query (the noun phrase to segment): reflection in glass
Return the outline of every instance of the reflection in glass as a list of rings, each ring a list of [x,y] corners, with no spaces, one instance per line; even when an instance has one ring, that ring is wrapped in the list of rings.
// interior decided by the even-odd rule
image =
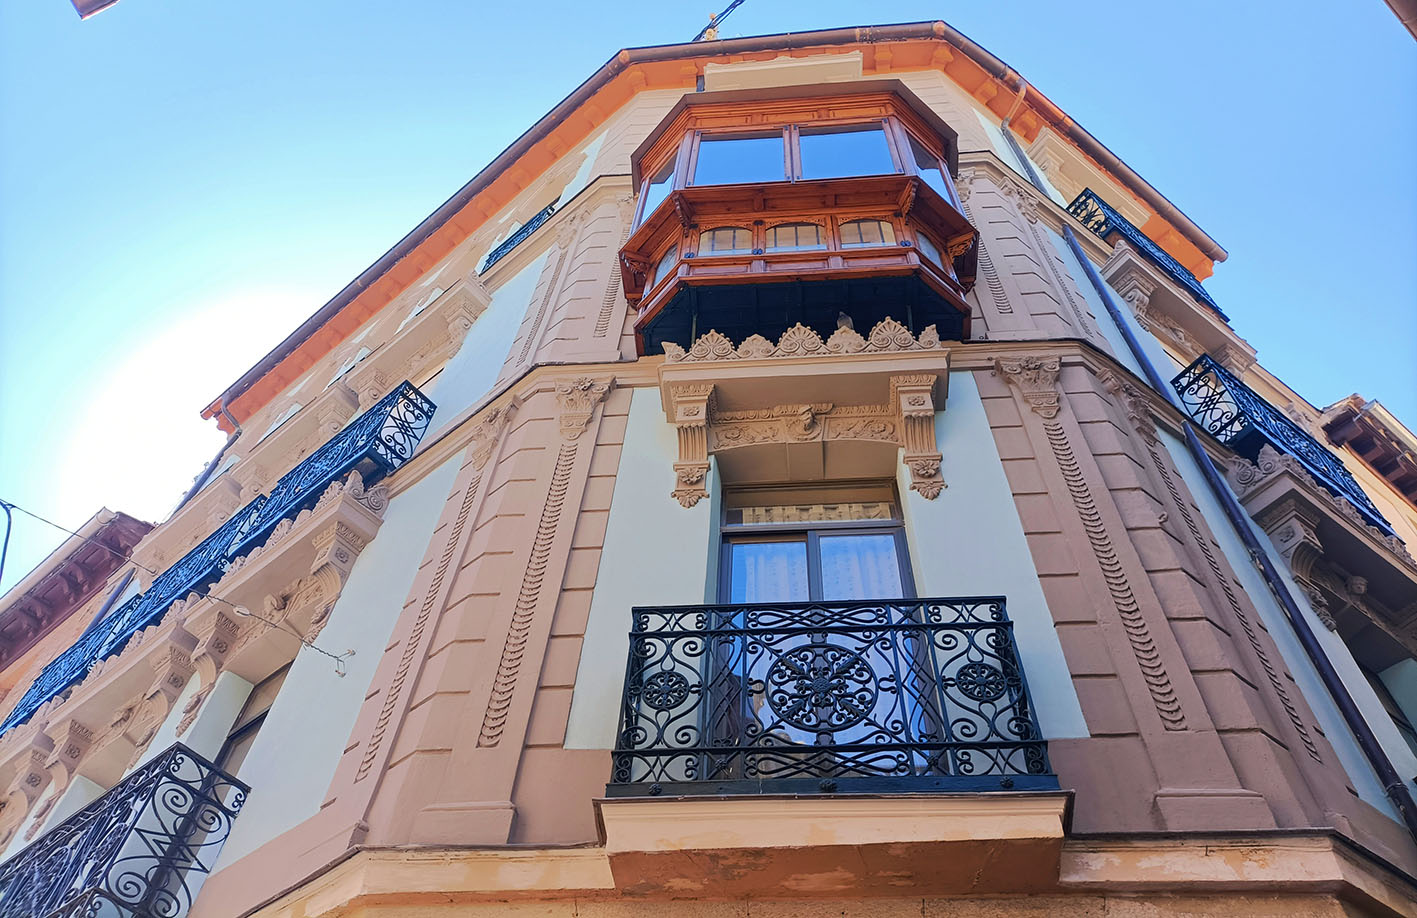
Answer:
[[[896,552],[896,538],[889,533],[822,535],[819,540],[823,599],[827,601],[900,598],[903,594],[899,562]]]
[[[954,201],[941,161],[911,134],[909,138],[911,150],[917,166],[917,170],[921,177],[930,187],[947,200]]]
[[[807,557],[807,547],[805,541],[755,541],[730,543],[730,603],[792,602],[807,601],[809,597]]]
[[[767,135],[705,136],[700,140],[693,181],[697,185],[726,184],[782,181],[786,178],[783,139],[780,133],[775,132]]]
[[[662,256],[646,279],[645,286],[647,290],[655,285],[659,279],[663,278],[672,270],[678,254],[677,244],[671,244]]]
[[[641,223],[666,199],[672,188],[672,182],[675,166],[675,160],[671,157],[649,180],[644,192],[644,202],[642,210]]]
[[[854,247],[888,245],[892,245],[896,242],[892,225],[887,221],[876,219],[860,219],[843,223],[839,226],[842,247]]]
[[[723,226],[710,229],[701,233],[698,252],[699,256],[719,254],[749,254],[753,248],[751,230],[744,227]]]
[[[767,249],[781,251],[821,249],[825,247],[821,229],[818,225],[810,223],[790,223],[773,227],[767,231]]]
[[[931,239],[922,233],[917,233],[916,245],[921,254],[937,265],[942,265],[944,264],[940,250]]]
[[[883,126],[878,124],[825,128],[803,128],[800,133],[800,152],[803,179],[820,179],[851,176],[888,174],[896,171]]]

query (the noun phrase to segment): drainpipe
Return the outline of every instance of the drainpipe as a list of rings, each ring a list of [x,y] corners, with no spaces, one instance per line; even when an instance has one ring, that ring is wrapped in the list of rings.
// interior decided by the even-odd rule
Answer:
[[[1414,840],[1417,841],[1417,805],[1310,626],[1290,590],[1251,528],[1246,514],[1205,449],[1187,412],[1180,410],[1187,449],[1201,471],[1266,584],[1283,609],[1290,624],[1342,716]],[[1120,307],[1070,228],[1065,223],[1062,234],[1151,386],[1174,406],[1180,408],[1173,390],[1162,378],[1125,319]],[[1046,196],[1045,187],[1005,122],[1003,135],[1028,174],[1031,183]]]
[[[183,496],[173,511],[173,516],[204,487],[228,450],[242,434],[242,427],[229,412],[224,399],[219,406],[219,413],[224,416],[233,427],[233,431],[212,459],[204,468],[192,486]]]
[[[101,607],[94,616],[85,630],[84,634],[88,634],[96,626],[106,618],[120,596],[132,580],[135,574],[134,570],[130,568],[110,593]]]

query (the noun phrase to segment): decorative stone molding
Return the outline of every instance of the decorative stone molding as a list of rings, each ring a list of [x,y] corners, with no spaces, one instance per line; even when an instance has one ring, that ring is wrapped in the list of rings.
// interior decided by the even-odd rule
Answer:
[[[559,426],[562,437],[569,441],[576,440],[588,425],[596,406],[603,401],[613,382],[613,378],[580,377],[573,380],[558,380],[555,384],[556,397],[560,406]]]
[[[1061,363],[1059,357],[1027,356],[996,358],[994,372],[1015,386],[1032,411],[1042,418],[1045,435],[1101,571],[1163,728],[1169,731],[1187,730],[1186,719],[1172,682],[1106,526],[1063,426],[1059,420],[1060,400],[1057,384]]]
[[[1202,533],[1186,497],[1182,495],[1169,466],[1163,458],[1164,448],[1160,445],[1154,420],[1142,391],[1111,371],[1105,370],[1097,375],[1107,390],[1117,397],[1126,414],[1130,425],[1142,439],[1156,476],[1171,499],[1171,503],[1190,536],[1191,543],[1204,559],[1211,574],[1211,585],[1218,588],[1240,626],[1287,716],[1310,756],[1316,761],[1322,761],[1319,751],[1291,696],[1285,681],[1260,636],[1248,609],[1237,594],[1231,578],[1221,567],[1209,537]]]
[[[1260,450],[1255,464],[1239,458],[1230,465],[1229,479],[1243,503],[1280,475],[1288,475],[1305,486],[1306,496],[1310,496],[1320,505],[1345,520],[1388,552],[1401,564],[1417,572],[1417,563],[1402,540],[1371,525],[1347,499],[1334,495],[1316,481],[1299,460],[1266,444]]]
[[[46,731],[54,742],[53,751],[45,764],[56,787],[61,789],[67,786],[77,772],[80,764],[95,740],[95,730],[70,718],[57,728],[52,726]]]
[[[709,402],[714,388],[712,384],[678,386],[670,390],[672,409],[671,421],[676,427],[680,459],[673,466],[676,478],[675,487],[670,494],[686,509],[695,506],[702,498],[707,497],[706,479],[709,468],[708,453],[708,432]]]
[[[196,719],[205,700],[209,695],[214,687],[214,683],[210,683],[203,686],[184,704],[181,717],[175,731],[177,736],[181,737]]]
[[[936,499],[945,485],[939,471],[943,455],[937,448],[935,429],[935,407],[933,393],[936,382],[935,376],[927,374],[892,377],[891,384],[892,404],[902,418],[901,441],[903,448],[903,461],[911,474],[911,488],[930,500]]]
[[[825,341],[813,330],[799,323],[786,331],[776,345],[759,335],[751,335],[735,349],[730,339],[713,330],[702,336],[687,350],[669,341],[663,345],[667,362],[678,362],[820,356],[838,354],[875,353],[943,349],[934,325],[926,327],[917,339],[906,327],[889,317],[874,325],[869,336],[864,338],[852,328],[840,327]]]

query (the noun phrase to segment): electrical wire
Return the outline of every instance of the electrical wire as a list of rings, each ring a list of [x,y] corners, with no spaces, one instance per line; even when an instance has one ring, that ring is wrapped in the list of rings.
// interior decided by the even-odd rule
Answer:
[[[740,6],[746,0],[733,0],[721,13],[710,17],[709,23],[691,40],[696,42],[704,39],[707,34],[711,29],[716,30],[721,22],[732,12]]]
[[[296,638],[301,645],[329,658],[334,661],[336,676],[343,677],[346,673],[344,660],[356,654],[352,648],[339,655],[323,649],[284,623],[268,619],[243,607],[211,593],[209,587],[201,590],[192,590],[196,594],[231,608],[236,614],[256,620]],[[98,546],[124,563],[131,563],[135,567],[156,577],[160,573],[133,560],[130,554],[124,554],[96,539],[72,530],[16,504],[0,499],[0,506],[9,518],[11,509],[16,510],[36,520],[68,534]],[[7,547],[9,536],[9,526],[4,540]],[[0,554],[0,570],[3,570],[3,554]]]
[[[13,505],[0,499],[0,509],[4,510],[7,522],[5,535],[3,545],[0,545],[0,583],[3,583],[3,574],[5,561],[8,553],[8,546],[13,525],[13,520],[11,512]]]

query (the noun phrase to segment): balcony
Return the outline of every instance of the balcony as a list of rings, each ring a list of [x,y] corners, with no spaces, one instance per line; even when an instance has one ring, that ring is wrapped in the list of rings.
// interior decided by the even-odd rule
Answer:
[[[0,735],[27,721],[44,705],[84,681],[98,664],[123,652],[133,635],[160,622],[175,603],[194,593],[202,595],[228,571],[233,561],[259,547],[282,521],[295,519],[302,511],[312,508],[331,485],[358,471],[364,484],[372,484],[409,460],[430,421],[435,405],[406,381],[280,479],[269,496],[261,494],[237,511],[218,529],[154,579],[148,590],[128,600],[52,661],[41,672],[0,725]]]
[[[635,608],[620,731],[606,796],[597,805],[615,886],[630,895],[772,896],[790,888],[822,895],[897,894],[944,895],[1044,889],[1056,884],[1070,801],[1051,769],[1001,598]]]
[[[620,730],[608,796],[922,791],[1057,790],[1034,714],[1002,599],[923,599],[901,601],[635,608]]]
[[[0,918],[180,918],[187,914],[204,878],[210,873],[250,788],[178,743],[146,763],[98,799],[40,837],[0,867]]]
[[[1351,505],[1365,522],[1391,538],[1392,528],[1340,460],[1308,433],[1286,417],[1208,355],[1202,355],[1171,381],[1184,409],[1204,430],[1251,462],[1258,462],[1261,450],[1267,445],[1279,453],[1292,457],[1327,491]]]
[[[736,92],[695,94],[673,109],[631,160],[640,191],[635,227],[620,252],[622,284],[628,301],[637,306],[636,335],[640,354],[657,354],[666,342],[686,347],[710,329],[739,340],[757,333],[773,339],[798,323],[828,336],[844,313],[862,330],[892,316],[916,335],[932,324],[946,341],[967,337],[970,308],[963,298],[973,280],[972,252],[976,233],[963,214],[951,177],[956,157],[954,132],[897,81],[838,87],[807,87],[768,99]]]
[[[554,214],[556,205],[552,202],[524,223],[507,238],[488,253],[478,273],[484,274],[497,262],[507,255],[544,224]]]
[[[1228,319],[1192,272],[1183,266],[1128,220],[1088,188],[1079,194],[1066,209],[1089,230],[1105,241],[1114,242],[1119,238],[1124,239],[1170,278],[1227,323]]]

